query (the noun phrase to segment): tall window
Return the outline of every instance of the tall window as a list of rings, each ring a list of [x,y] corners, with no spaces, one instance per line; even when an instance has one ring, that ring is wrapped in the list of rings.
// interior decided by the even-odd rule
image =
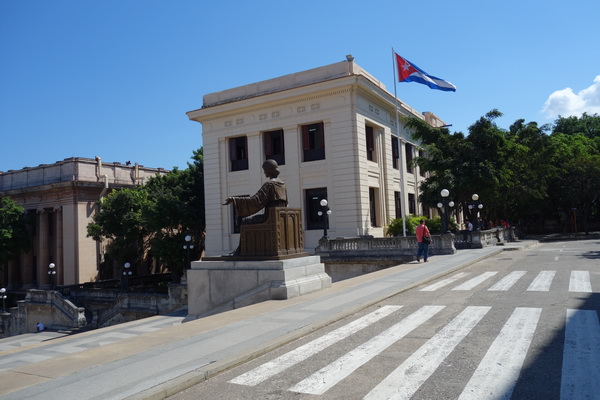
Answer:
[[[409,173],[413,173],[413,162],[412,164],[413,158],[413,147],[411,144],[407,143],[405,145],[405,155],[406,159],[407,171]]]
[[[265,157],[267,159],[272,159],[276,161],[279,165],[285,165],[284,142],[284,133],[282,129],[277,130],[263,133],[263,142]]]
[[[425,177],[426,175],[426,174],[423,168],[419,167],[419,172],[422,177]],[[418,154],[419,158],[423,158],[424,157],[424,153],[421,149]]]
[[[248,170],[247,139],[246,135],[241,137],[231,138],[229,140],[229,147],[230,159],[231,171]]]
[[[391,138],[392,158],[393,168],[395,169],[399,169],[399,141],[398,137],[392,136]]]
[[[395,218],[402,218],[401,205],[400,200],[401,202],[400,192],[395,191],[394,194],[395,214]]]
[[[318,212],[323,210],[319,202],[323,199],[327,199],[327,188],[317,188],[313,189],[306,189],[305,194],[306,226],[307,230],[324,229],[324,217],[318,215]]]
[[[370,161],[375,161],[375,149],[374,130],[372,126],[365,125],[366,137],[366,141],[367,159]]]
[[[302,137],[303,157],[303,161],[305,162],[325,159],[324,123],[318,123],[302,126]]]
[[[408,202],[409,210],[409,214],[416,215],[416,199],[415,194],[408,193]]]
[[[369,198],[370,218],[370,222],[372,227],[377,227],[378,225],[377,212],[377,189],[375,188],[369,188]]]

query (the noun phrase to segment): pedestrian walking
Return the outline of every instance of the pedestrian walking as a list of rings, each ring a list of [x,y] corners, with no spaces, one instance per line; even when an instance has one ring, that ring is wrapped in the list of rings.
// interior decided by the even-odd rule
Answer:
[[[428,248],[432,241],[429,229],[426,225],[424,219],[420,219],[420,223],[415,232],[418,243],[417,262],[421,262],[420,261],[421,256],[423,256],[424,262],[428,262]]]

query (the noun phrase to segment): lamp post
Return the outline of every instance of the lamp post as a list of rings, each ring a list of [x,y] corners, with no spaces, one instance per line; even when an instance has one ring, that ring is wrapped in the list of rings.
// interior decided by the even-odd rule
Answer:
[[[324,224],[324,231],[322,239],[327,239],[328,237],[327,231],[329,223],[329,216],[331,215],[331,211],[328,206],[328,201],[325,199],[321,199],[320,204],[322,210],[317,212],[319,216],[323,216],[324,220],[323,222]]]
[[[7,297],[6,292],[6,288],[0,288],[0,298],[2,299],[3,305],[3,312],[6,313],[6,308],[5,304]]]
[[[132,272],[130,269],[131,265],[129,262],[125,262],[123,266],[122,277],[122,282],[121,280],[123,290],[128,290],[129,288],[129,276],[133,275],[132,274]]]
[[[187,251],[187,262],[186,269],[190,269],[191,265],[191,258],[190,253],[194,246],[191,242],[192,238],[190,235],[186,235],[184,239],[185,239],[185,244],[183,245],[183,249]]]
[[[56,269],[55,271],[56,266],[54,263],[50,263],[48,272],[50,284],[51,289],[54,288],[54,277],[56,274]]]
[[[473,204],[469,204],[468,207],[471,212],[471,217],[473,225],[473,229],[476,230],[480,230],[480,225],[478,221],[478,215],[479,211],[483,208],[483,204],[479,201],[479,197],[478,194],[473,194],[472,197]]]
[[[454,201],[449,201],[448,197],[450,193],[447,189],[442,189],[440,193],[442,197],[442,202],[439,202],[437,205],[440,209],[442,213],[442,233],[445,233],[449,232],[449,215],[450,207],[454,207]]]

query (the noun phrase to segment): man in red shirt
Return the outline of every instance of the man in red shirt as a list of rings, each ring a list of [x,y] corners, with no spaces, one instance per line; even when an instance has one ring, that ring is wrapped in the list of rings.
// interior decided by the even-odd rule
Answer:
[[[421,254],[422,256],[423,254],[424,262],[428,262],[428,247],[431,242],[431,237],[430,232],[428,228],[425,224],[425,220],[421,218],[419,226],[416,229],[416,236],[418,243],[417,262],[421,262],[420,261]]]

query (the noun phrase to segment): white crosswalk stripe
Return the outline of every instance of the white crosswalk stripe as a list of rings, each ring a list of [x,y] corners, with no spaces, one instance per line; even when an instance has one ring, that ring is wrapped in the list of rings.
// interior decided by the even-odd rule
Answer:
[[[597,399],[600,393],[600,327],[597,310],[577,310],[569,309],[567,311],[562,372],[561,399]]]
[[[354,321],[292,351],[281,356],[270,362],[264,364],[230,381],[232,383],[249,386],[254,386],[294,365],[299,363],[322,350],[351,335],[398,310],[402,306],[385,306],[359,319]]]
[[[513,313],[491,346],[460,396],[458,400],[478,400],[486,398],[501,399],[510,399],[538,322],[542,310],[538,308],[517,308]]]
[[[569,282],[569,292],[593,292],[592,285],[589,271],[572,271]],[[549,291],[556,275],[557,271],[541,271],[534,279],[526,290],[533,292],[545,292]],[[508,291],[522,278],[527,274],[527,271],[513,271],[491,286],[488,291]],[[481,274],[453,288],[454,291],[463,291],[472,290],[498,274],[498,271],[490,271]],[[443,288],[467,276],[467,272],[461,272],[450,277],[440,280],[419,290],[421,291],[435,291]]]
[[[494,285],[487,290],[492,291],[506,291],[510,289],[513,285],[517,283],[518,280],[526,274],[526,271],[513,271]]]
[[[312,394],[322,394],[332,387],[340,381],[350,375],[354,371],[426,321],[445,307],[442,306],[425,306],[382,333],[353,350],[296,385],[289,389],[291,391]]]
[[[458,291],[467,290],[471,290],[480,284],[484,282],[498,273],[497,271],[489,271],[469,280],[462,284],[452,289],[453,290]]]
[[[485,315],[492,307],[468,307],[448,324],[414,353],[403,363],[370,392],[364,398],[368,400],[391,399],[409,399],[429,377],[460,342]],[[402,381],[402,385],[397,384]]]
[[[427,286],[426,287],[421,289],[421,291],[435,291],[443,287],[447,286],[464,277],[468,275],[468,273],[466,272],[460,272],[451,277],[444,279],[440,280],[437,282]]]
[[[592,292],[590,276],[589,271],[571,271],[571,274],[569,286],[569,292]]]
[[[556,271],[541,271],[536,277],[530,285],[526,291],[549,291],[553,280],[556,274]]]

